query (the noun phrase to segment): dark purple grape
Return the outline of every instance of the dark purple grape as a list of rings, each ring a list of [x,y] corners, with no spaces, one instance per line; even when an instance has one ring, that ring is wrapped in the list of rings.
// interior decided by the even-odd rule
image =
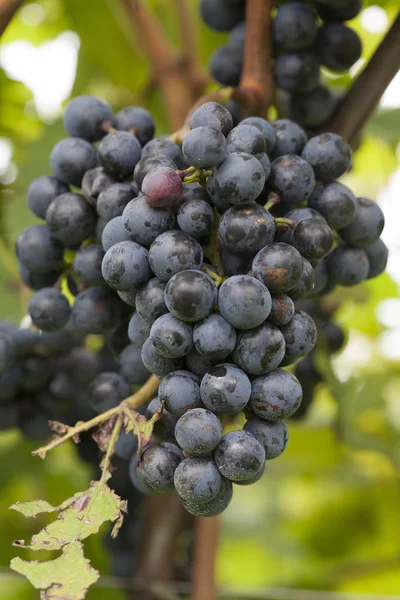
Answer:
[[[260,129],[249,124],[241,123],[231,130],[227,138],[227,150],[229,154],[231,153],[244,152],[259,158],[266,153],[266,149],[267,147],[265,139]]]
[[[127,183],[116,183],[109,186],[99,194],[96,206],[97,214],[101,217],[108,221],[118,216],[122,215],[126,206],[135,196],[135,191],[132,185]]]
[[[312,8],[298,1],[291,1],[280,6],[273,22],[274,41],[286,50],[298,50],[310,47],[314,42],[316,38],[318,29],[317,28],[316,15]]]
[[[236,153],[228,155],[224,161],[210,176],[207,183],[207,191],[214,202],[226,201],[232,204],[241,205],[255,200],[261,193],[264,187],[265,181],[265,175],[263,167],[260,163],[254,156],[244,153]]]
[[[287,52],[278,56],[275,62],[275,66],[274,70],[276,83],[282,89],[289,93],[295,93],[300,94],[312,92],[319,84],[320,68],[320,63],[317,56],[312,52]]]
[[[139,314],[135,313],[132,317],[129,323],[128,331],[128,335],[131,342],[139,348],[141,349],[144,343],[147,339],[149,337],[151,326],[143,320]]]
[[[104,101],[96,97],[88,95],[81,95],[72,99],[67,106],[64,115],[64,127],[70,136],[83,139],[92,142],[99,140],[104,136],[113,124],[115,118],[111,107]]]
[[[293,244],[302,256],[310,260],[319,260],[328,254],[332,248],[333,244],[333,238],[331,230],[328,224],[319,219],[307,219],[298,223],[293,230]]]
[[[288,294],[292,300],[298,300],[307,296],[311,293],[314,287],[314,270],[308,260],[303,259],[303,269],[300,281],[299,281],[297,285],[289,291]]]
[[[173,209],[169,206],[158,208],[153,208],[147,201],[145,196],[140,196],[130,201],[125,208],[123,214],[123,219],[125,227],[131,239],[136,242],[144,246],[150,246],[158,236],[175,226],[175,218]]]
[[[222,105],[216,102],[208,102],[203,104],[193,111],[190,117],[190,128],[194,129],[201,126],[210,126],[219,129],[226,136],[232,128],[232,118],[229,110]]]
[[[385,269],[387,264],[388,256],[388,249],[382,240],[380,238],[372,244],[364,248],[369,262],[369,269],[367,279],[370,279],[376,277],[382,273]]]
[[[101,334],[116,326],[121,315],[121,303],[117,296],[104,286],[98,287],[91,287],[81,292],[76,296],[72,309],[71,317],[74,325],[82,332],[86,334]]]
[[[164,443],[157,446],[153,446],[145,450],[141,458],[138,463],[137,472],[139,478],[146,487],[156,493],[162,493],[174,488],[174,474],[176,469],[183,457],[178,451],[178,448],[172,444]]]
[[[317,185],[313,192],[308,200],[308,206],[317,211],[324,217],[330,227],[335,230],[348,226],[354,218],[357,203],[356,198],[351,190],[339,182],[332,182],[330,183]]]
[[[224,435],[214,454],[215,461],[220,472],[223,476],[232,481],[242,482],[253,478],[263,468],[265,460],[265,452],[263,447],[257,439],[250,433],[246,431],[232,431]]]
[[[224,282],[219,290],[218,304],[220,313],[231,325],[237,329],[251,329],[263,323],[270,313],[271,307],[271,297],[269,292],[263,283],[251,276],[245,275],[238,275],[229,278]]]
[[[227,142],[225,137],[220,130],[209,126],[202,126],[190,130],[185,136],[182,146],[183,155],[188,164],[197,168],[205,168],[210,169],[219,166],[223,161],[227,154]]]
[[[266,322],[259,326],[250,330],[242,332],[238,335],[238,339],[236,347],[232,355],[234,362],[247,373],[251,375],[259,375],[267,373],[277,368],[280,364],[285,354],[285,340],[280,330],[272,324]]]
[[[220,221],[218,229],[218,234],[220,241],[224,248],[230,252],[238,254],[249,254],[258,252],[261,248],[273,242],[275,234],[275,227],[274,220],[270,213],[263,207],[256,203],[250,203],[245,205],[230,207],[223,215]]]
[[[154,374],[158,377],[163,377],[169,373],[177,370],[181,368],[184,361],[180,358],[171,359],[163,356],[157,351],[150,338],[148,338],[144,343],[141,350],[141,357],[144,365],[148,371]]]
[[[265,450],[266,460],[270,460],[279,457],[287,447],[289,436],[288,430],[284,422],[280,420],[270,421],[269,422],[259,418],[253,418],[247,421],[243,429],[251,433],[261,443]]]
[[[346,71],[352,67],[360,58],[362,50],[362,44],[359,35],[352,29],[341,23],[326,23],[319,29],[317,41],[317,51],[321,61],[325,66],[334,71]]]
[[[61,139],[54,147],[50,154],[50,165],[57,179],[74,186],[80,188],[85,172],[97,166],[97,151],[89,142],[77,137]]]
[[[103,258],[105,253],[102,246],[99,244],[89,244],[79,249],[74,258],[73,267],[75,274],[83,285],[89,287],[95,285],[101,285],[103,282],[101,267]]]
[[[297,378],[289,372],[282,369],[277,369],[269,373],[253,380],[250,402],[250,406],[254,413],[267,421],[273,421],[282,419],[288,417],[296,411],[300,404],[302,399],[302,388]]]
[[[177,221],[179,226],[182,231],[196,238],[201,238],[210,233],[212,225],[214,221],[214,214],[210,205],[205,201],[201,199],[194,199],[187,201],[180,206],[177,216]]]
[[[276,136],[276,141],[272,153],[272,158],[277,158],[284,155],[300,155],[307,141],[307,136],[304,130],[299,125],[288,119],[281,119],[272,123]]]
[[[154,274],[162,281],[168,281],[175,275],[180,272],[189,269],[200,269],[203,259],[203,254],[202,247],[196,239],[189,235],[178,230],[172,230],[159,235],[152,244],[149,251],[149,259],[151,268]]]
[[[353,286],[359,284],[368,277],[370,266],[367,254],[364,249],[351,247],[346,245],[340,245],[331,253],[327,259],[327,266],[330,279],[337,285],[346,286]]]
[[[282,364],[287,365],[291,364],[300,358],[307,355],[314,348],[317,337],[317,329],[312,317],[303,311],[298,311],[293,317],[289,323],[280,328],[284,338],[286,350],[284,360]]]
[[[193,340],[196,350],[205,357],[213,361],[223,360],[229,356],[235,347],[236,343],[236,333],[233,327],[219,314],[211,314],[209,317],[195,324],[193,332]]]
[[[141,350],[133,344],[128,344],[120,354],[119,359],[121,373],[132,385],[142,384],[150,377],[150,371],[142,360]]]
[[[102,266],[102,275],[108,285],[114,289],[121,291],[128,291],[136,288],[150,279],[151,275],[147,251],[137,243],[129,241],[130,242],[120,242],[112,246],[106,253],[103,259]]]
[[[117,373],[111,372],[103,372],[96,377],[89,386],[89,400],[91,408],[97,413],[101,413],[113,408],[126,398],[131,395],[131,389],[129,384],[122,376]]]
[[[220,421],[214,413],[204,408],[195,408],[188,411],[180,417],[175,427],[175,438],[185,454],[191,456],[199,455],[204,457],[214,450],[220,441],[222,436],[222,426]]]
[[[229,0],[200,0],[200,16],[207,26],[216,31],[229,31],[237,24],[244,20],[244,14],[245,4],[243,0],[240,0],[233,2]]]
[[[96,218],[95,211],[85,200],[82,196],[71,193],[66,193],[55,198],[46,211],[46,222],[53,236],[68,246],[79,245],[85,240],[93,236],[95,230]]]
[[[190,324],[180,320],[167,313],[157,318],[151,327],[150,338],[158,353],[168,358],[181,358],[190,352],[193,344],[193,328]]]
[[[58,271],[62,266],[62,262],[64,250],[63,244],[53,236],[49,228],[45,225],[33,225],[21,232],[16,241],[16,254],[20,262],[34,274],[46,274],[52,271]]]
[[[352,221],[347,227],[340,229],[339,234],[344,241],[353,246],[360,247],[368,246],[376,241],[382,232],[384,227],[384,214],[378,205],[372,200],[365,198],[357,198],[355,214]]]
[[[197,376],[190,372],[178,369],[170,372],[164,376],[160,384],[158,393],[160,400],[165,402],[167,410],[174,416],[180,417],[189,410],[201,407],[202,405],[200,394],[199,380]]]
[[[29,303],[28,311],[34,325],[39,329],[45,331],[56,331],[62,328],[67,322],[71,314],[71,310],[67,298],[60,292],[54,288],[43,288],[32,297]]]
[[[250,125],[256,127],[262,134],[265,140],[266,144],[266,148],[265,152],[269,155],[273,151],[276,141],[276,136],[274,128],[272,124],[268,120],[256,116],[251,117],[247,117],[241,121],[240,125]]]
[[[27,192],[27,201],[30,211],[41,219],[45,219],[46,211],[51,202],[59,195],[69,192],[69,187],[55,177],[47,176],[42,176],[32,181]]]
[[[124,108],[117,113],[116,118],[116,125],[117,129],[127,131],[136,136],[140,143],[144,145],[152,139],[155,131],[155,124],[152,116],[150,112],[143,108],[135,106],[130,106]]]
[[[342,175],[350,168],[352,155],[351,148],[349,144],[339,135],[332,133],[323,133],[310,139],[306,144],[301,155],[312,167],[314,171],[316,179],[325,183],[330,183]]]
[[[99,161],[106,173],[117,179],[122,179],[133,173],[135,166],[139,162],[141,153],[141,145],[138,139],[133,135],[125,131],[115,131],[106,135],[102,140],[98,149],[98,155]]]
[[[272,301],[271,310],[267,320],[278,327],[279,327],[288,323],[294,315],[295,309],[293,301],[288,295],[283,294],[279,296],[272,296]]]
[[[251,384],[249,379],[243,370],[232,364],[224,363],[213,367],[206,373],[202,379],[200,387],[201,399],[203,403],[209,410],[218,415],[229,414],[237,414],[246,406],[249,400],[251,392]]]
[[[253,269],[255,277],[264,283],[270,292],[276,294],[280,294],[285,293],[293,288],[300,280],[303,268],[302,258],[299,252],[294,248],[288,244],[282,243],[276,243],[265,247],[257,254],[253,261]]]
[[[110,220],[105,226],[101,235],[101,240],[104,251],[108,251],[113,245],[123,242],[131,241],[129,234],[124,225],[124,221],[122,216],[118,216]]]
[[[269,183],[274,191],[278,193],[281,201],[291,207],[298,206],[307,200],[311,194],[315,186],[315,177],[312,167],[302,158],[296,155],[283,155],[276,159],[272,162]]]

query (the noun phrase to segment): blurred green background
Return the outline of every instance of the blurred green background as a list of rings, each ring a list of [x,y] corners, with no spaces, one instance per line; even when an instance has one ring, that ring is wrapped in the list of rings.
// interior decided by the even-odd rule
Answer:
[[[400,81],[398,76],[384,95],[379,108],[367,127],[354,160],[354,169],[342,179],[355,193],[376,199],[385,211],[387,223],[383,237],[391,252],[388,273],[355,289],[345,289],[335,295],[343,301],[336,317],[348,332],[348,346],[333,362],[334,378],[331,387],[320,386],[307,420],[290,424],[291,439],[288,450],[279,460],[269,463],[264,479],[253,487],[237,487],[231,507],[224,513],[222,538],[217,565],[219,584],[238,590],[234,597],[250,597],[253,588],[290,588],[294,590],[321,590],[362,594],[359,598],[400,597],[400,302],[398,296],[400,280]],[[31,179],[49,172],[48,155],[53,144],[65,135],[60,118],[62,107],[71,95],[90,93],[106,98],[116,110],[127,104],[143,104],[155,114],[159,134],[169,131],[161,97],[154,87],[147,61],[117,0],[41,0],[23,5],[2,37],[0,47],[0,281],[1,285],[0,318],[22,319],[26,299],[13,275],[13,244],[19,231],[36,220],[26,207],[25,191]],[[16,431],[0,435],[0,596],[2,600],[34,600],[40,595],[26,582],[7,572],[10,558],[16,554],[10,542],[31,536],[40,525],[7,510],[14,501],[42,498],[54,504],[85,488],[91,473],[69,446],[56,451],[43,462],[29,455],[33,448]],[[332,85],[343,89],[375,49],[398,9],[398,0],[365,4],[366,8],[352,24],[364,41],[363,59],[344,77],[325,75]],[[159,18],[177,49],[181,45],[174,0],[145,0]],[[208,56],[226,37],[206,30],[196,15],[196,0],[188,0],[198,27],[202,63],[206,66]],[[90,538],[86,544],[94,566],[106,574],[108,558],[99,538]],[[99,588],[88,592],[88,599],[122,600],[122,592]],[[311,595],[287,592],[260,593],[259,598],[311,599]],[[314,597],[325,599],[322,591]]]

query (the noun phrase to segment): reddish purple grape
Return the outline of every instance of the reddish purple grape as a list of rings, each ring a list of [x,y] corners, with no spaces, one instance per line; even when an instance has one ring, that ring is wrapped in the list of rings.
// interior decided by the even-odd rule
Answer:
[[[170,206],[177,202],[181,195],[183,190],[183,186],[182,181],[178,173],[171,168],[167,167],[159,167],[152,170],[144,177],[142,185],[142,192],[146,198],[147,202],[152,206],[156,208]]]

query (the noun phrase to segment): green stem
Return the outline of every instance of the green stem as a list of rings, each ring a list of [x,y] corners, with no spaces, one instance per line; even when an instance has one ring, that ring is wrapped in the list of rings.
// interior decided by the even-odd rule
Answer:
[[[119,414],[117,418],[109,441],[107,446],[107,450],[101,465],[102,473],[100,481],[101,483],[105,483],[109,476],[109,469],[111,461],[112,456],[114,452],[115,446],[122,426],[123,420],[123,415]]]
[[[288,229],[292,229],[296,226],[297,222],[296,221],[281,217],[274,219],[276,227],[280,227]]]

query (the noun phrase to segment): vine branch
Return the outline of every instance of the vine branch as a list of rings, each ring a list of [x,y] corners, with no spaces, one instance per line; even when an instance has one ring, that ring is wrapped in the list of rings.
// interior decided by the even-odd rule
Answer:
[[[337,133],[346,139],[354,148],[358,141],[358,135],[377,106],[382,95],[400,68],[400,12],[379,46],[365,68],[350,87],[339,107],[331,119],[321,130]]]
[[[58,427],[62,427],[65,432],[60,438],[56,436],[46,445],[32,452],[32,454],[41,458],[45,458],[46,454],[51,450],[63,444],[69,439],[76,437],[82,432],[87,431],[111,418],[117,416],[126,416],[131,419],[131,410],[138,407],[151,398],[158,388],[159,382],[158,378],[153,374],[142,387],[134,394],[121,401],[119,405],[108,410],[85,422],[78,422],[75,426],[70,427],[59,424],[54,424]]]
[[[178,19],[183,50],[183,65],[185,69],[191,85],[193,101],[195,101],[202,92],[210,79],[202,67],[200,59],[197,30],[188,0],[174,0],[177,17]]]
[[[264,115],[272,96],[273,82],[271,66],[272,54],[272,36],[271,32],[272,24],[271,18],[272,0],[246,0],[246,38],[243,70],[239,87],[235,95],[236,99],[254,114]]]
[[[2,35],[7,27],[11,21],[14,15],[20,7],[24,0],[0,0],[0,36]]]
[[[185,75],[185,71],[180,68],[178,57],[157,19],[144,5],[144,3],[137,0],[120,0],[124,7],[137,36],[141,41],[143,49],[150,63],[155,81],[160,88],[172,127],[176,128],[180,125],[183,115],[187,113],[192,103],[192,92],[190,82]]]
[[[194,572],[193,579],[192,600],[217,600],[217,595],[215,573],[215,568],[216,556],[220,534],[220,517],[207,518],[197,517],[195,521],[195,529],[194,533],[195,537],[194,555],[193,566]]]

